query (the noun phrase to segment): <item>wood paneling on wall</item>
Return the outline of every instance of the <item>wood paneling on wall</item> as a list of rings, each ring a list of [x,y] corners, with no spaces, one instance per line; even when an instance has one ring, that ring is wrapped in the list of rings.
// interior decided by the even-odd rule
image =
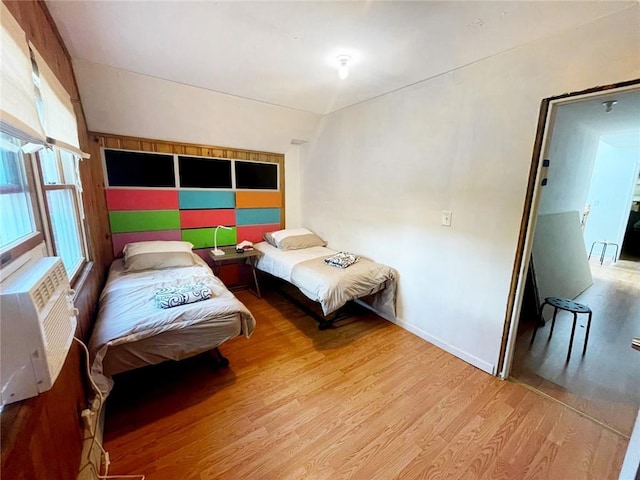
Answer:
[[[52,479],[69,480],[76,479],[80,462],[82,441],[82,423],[78,408],[84,408],[85,396],[79,374],[79,366],[84,359],[79,345],[73,342],[63,368],[52,389],[38,396],[6,406],[2,413],[1,423],[2,435],[2,463],[1,470],[2,478],[17,480]]]
[[[235,148],[184,143],[119,135],[94,132],[89,132],[92,141],[97,142],[99,147],[107,148],[182,155],[256,161],[278,163],[282,170],[284,167],[284,154],[249,150]],[[280,180],[280,189],[284,190],[284,174]]]
[[[256,161],[278,163],[280,172],[279,189],[283,200],[280,223],[285,226],[285,185],[284,154],[248,150],[226,147],[192,144],[142,138],[131,137],[119,135],[90,132],[92,143],[97,146],[97,156],[100,156],[100,147],[107,148],[184,155]],[[95,148],[91,152],[93,157],[96,153]],[[104,180],[101,186],[104,190]]]
[[[84,376],[84,359],[78,345],[74,343],[54,387],[46,393],[5,407],[1,417],[2,441],[2,464],[1,469],[3,477],[15,479],[53,478],[63,480],[76,478],[80,462],[82,442],[82,427],[80,411],[86,407],[86,386]],[[77,116],[80,146],[82,150],[92,154],[91,159],[81,161],[80,173],[84,189],[83,196],[90,253],[92,262],[84,273],[84,280],[75,297],[75,305],[79,310],[77,335],[86,340],[90,334],[94,322],[98,295],[103,285],[107,266],[111,260],[110,241],[104,194],[104,184],[99,149],[94,149],[87,132],[86,123],[73,72],[70,57],[43,1],[4,1],[31,41],[70,95]]]
[[[284,160],[284,154],[248,150],[226,147],[192,144],[150,139],[110,134],[91,132],[90,135],[95,136],[98,140],[101,147],[119,149],[197,156],[259,161],[279,163],[283,164]]]

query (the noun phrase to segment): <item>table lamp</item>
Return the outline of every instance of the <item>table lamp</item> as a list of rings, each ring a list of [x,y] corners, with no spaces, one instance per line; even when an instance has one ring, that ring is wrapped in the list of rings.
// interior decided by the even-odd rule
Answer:
[[[219,225],[215,227],[214,236],[214,249],[212,250],[212,254],[216,256],[226,255],[224,251],[217,248],[217,237],[218,229],[222,228],[226,230],[232,230],[232,228],[226,226],[220,225]]]

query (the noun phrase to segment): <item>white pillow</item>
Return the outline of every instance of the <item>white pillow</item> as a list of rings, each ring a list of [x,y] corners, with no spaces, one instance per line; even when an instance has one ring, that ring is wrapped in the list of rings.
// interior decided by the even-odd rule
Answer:
[[[326,246],[326,242],[308,229],[304,228],[298,228],[294,229],[286,229],[268,233],[264,235],[265,240],[274,246],[284,251],[289,250],[294,250],[318,246]]]
[[[159,269],[192,266],[195,265],[192,250],[193,244],[189,242],[175,241],[146,241],[126,244],[123,250],[124,254],[125,272],[153,269]]]

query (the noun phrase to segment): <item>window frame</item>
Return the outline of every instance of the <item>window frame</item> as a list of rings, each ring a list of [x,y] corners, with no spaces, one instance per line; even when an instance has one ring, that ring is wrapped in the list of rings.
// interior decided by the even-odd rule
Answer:
[[[15,241],[0,248],[0,268],[8,264],[44,241],[41,206],[38,195],[38,184],[33,167],[32,159],[33,155],[25,153],[20,149],[20,155],[23,165],[26,183],[25,187],[30,201],[31,210],[34,226],[34,231],[26,235],[15,240]],[[10,135],[20,142],[21,148],[27,143],[23,139]]]
[[[57,256],[57,250],[47,196],[47,191],[66,190],[71,191],[75,218],[79,239],[79,245],[81,253],[81,260],[69,277],[70,285],[74,286],[88,263],[91,261],[87,238],[86,218],[83,206],[79,172],[75,172],[77,183],[67,183],[60,153],[62,149],[55,146],[49,146],[55,156],[57,170],[62,183],[49,184],[45,183],[41,155],[41,151],[31,154],[33,171],[37,173],[37,182],[38,198],[41,214],[41,219],[48,255]],[[73,155],[75,163],[81,161],[77,154],[67,151],[68,154]]]

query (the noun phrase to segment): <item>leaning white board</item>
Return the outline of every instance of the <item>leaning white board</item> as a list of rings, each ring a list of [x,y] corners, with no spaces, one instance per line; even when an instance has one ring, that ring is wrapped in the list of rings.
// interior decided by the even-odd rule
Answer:
[[[539,215],[537,219],[533,247],[533,260],[540,301],[549,296],[574,299],[593,283],[580,223],[579,211],[571,211],[552,214]],[[545,317],[549,316],[552,309],[546,309]]]

